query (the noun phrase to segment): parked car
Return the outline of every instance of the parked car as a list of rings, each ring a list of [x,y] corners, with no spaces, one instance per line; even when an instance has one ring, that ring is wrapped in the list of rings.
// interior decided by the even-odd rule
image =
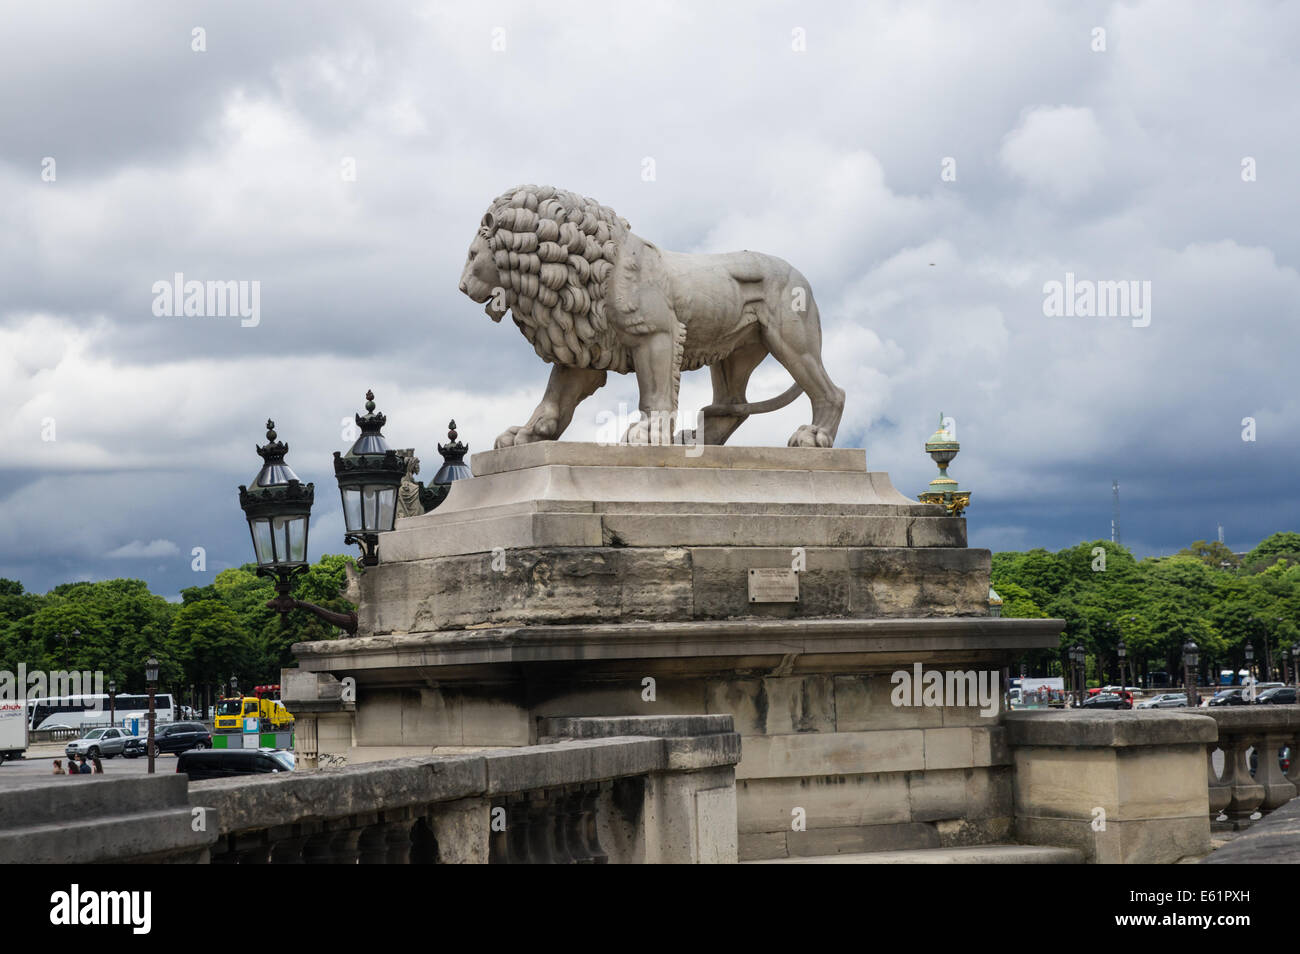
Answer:
[[[1083,701],[1082,708],[1097,709],[1130,709],[1132,704],[1118,694],[1110,693],[1099,693]]]
[[[169,753],[179,753],[192,749],[211,748],[212,741],[211,734],[204,725],[194,722],[180,722],[159,726],[155,732],[156,754]],[[147,739],[143,737],[131,737],[125,744],[123,754],[128,758],[134,758],[147,754]]]
[[[1291,764],[1291,748],[1285,745],[1278,751],[1279,766],[1282,773],[1285,774],[1289,772]],[[1252,777],[1256,775],[1258,764],[1258,749],[1252,749],[1250,755],[1250,773]]]
[[[1185,707],[1189,704],[1185,693],[1161,693],[1137,703],[1136,708],[1140,709]]]
[[[187,774],[191,782],[248,775],[265,774],[294,771],[294,754],[289,750],[262,748],[258,749],[216,749],[192,750],[180,753],[177,760],[176,772]]]
[[[81,738],[68,742],[64,752],[69,758],[82,755],[89,757],[101,756],[105,758],[111,758],[123,752],[125,743],[131,736],[121,729],[113,727],[93,729]]]
[[[1256,700],[1256,704],[1295,704],[1297,700],[1297,690],[1293,687],[1280,686],[1268,689],[1262,692]]]
[[[1244,687],[1243,692],[1243,699],[1248,703],[1257,703],[1260,699],[1263,693],[1273,689],[1284,688],[1284,683],[1278,682],[1259,682],[1254,685],[1252,693],[1249,687]]]
[[[1224,706],[1233,706],[1246,704],[1246,700],[1242,697],[1243,689],[1240,687],[1236,687],[1219,691],[1209,700],[1208,705],[1213,707]]]

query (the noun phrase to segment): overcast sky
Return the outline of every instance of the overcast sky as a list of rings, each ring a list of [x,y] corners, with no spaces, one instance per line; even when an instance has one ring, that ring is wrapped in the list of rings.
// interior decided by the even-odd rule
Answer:
[[[467,246],[490,199],[517,183],[547,183],[598,198],[659,246],[686,251],[762,250],[788,259],[808,277],[821,309],[828,371],[849,397],[837,445],[866,447],[869,465],[915,496],[935,473],[921,446],[942,412],[954,418],[963,448],[951,471],[974,495],[968,523],[973,547],[1053,549],[1110,535],[1111,480],[1120,480],[1123,542],[1144,557],[1217,535],[1238,551],[1297,523],[1300,203],[1300,5],[1275,3],[432,3],[96,2],[0,3],[0,501],[0,573],[40,592],[64,581],[138,575],[167,596],[253,557],[235,488],[255,475],[266,417],[274,417],[300,478],[317,482],[312,554],[345,550],[330,452],[347,447],[340,428],[374,387],[393,447],[417,447],[429,478],[450,416],[475,451],[530,415],[549,371],[509,321],[494,324],[456,288]],[[155,316],[155,282],[185,279],[260,282],[260,320]],[[1047,316],[1044,286],[1079,280],[1150,282],[1146,317]],[[582,406],[566,438],[595,439],[598,413],[636,405],[635,380],[611,375],[611,384]],[[731,443],[781,444],[810,413],[803,397],[784,411],[750,419]],[[789,376],[769,358],[750,383],[753,401],[784,391]],[[682,407],[708,403],[708,371],[683,377]],[[193,547],[206,549],[206,571],[191,570]]]

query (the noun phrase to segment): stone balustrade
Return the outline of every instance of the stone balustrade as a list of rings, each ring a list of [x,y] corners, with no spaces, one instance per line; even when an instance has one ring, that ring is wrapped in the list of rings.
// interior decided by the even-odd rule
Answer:
[[[1300,787],[1300,767],[1296,757],[1300,749],[1300,705],[1248,705],[1200,710],[1212,717],[1218,725],[1218,742],[1207,747],[1210,816],[1216,827],[1238,830],[1248,827],[1255,813],[1265,816],[1294,799]],[[1284,771],[1280,765],[1279,752],[1289,746],[1289,768]],[[1215,767],[1215,750],[1221,753],[1219,771]],[[1252,776],[1252,759],[1256,770]]]
[[[76,783],[40,778],[22,780],[0,791],[0,863],[170,861],[228,864],[583,863],[736,863],[737,855],[736,763],[740,760],[740,739],[728,715],[690,716],[543,719],[538,725],[540,744],[444,756],[411,757],[327,769],[189,783],[181,774],[89,779]]]
[[[212,851],[212,863],[549,863],[736,862],[735,768],[741,744],[728,715],[600,719],[549,719],[541,725],[542,744],[451,756],[428,756],[358,764],[338,769],[191,784],[190,799],[216,819],[217,835]]]
[[[1207,855],[1210,849],[1209,801],[1204,779],[1206,752],[1216,742],[1216,723],[1196,710],[1085,711],[1019,710],[1005,715],[1006,737],[1014,758],[1015,834],[1020,843],[1078,848],[1089,863],[1171,863]]]

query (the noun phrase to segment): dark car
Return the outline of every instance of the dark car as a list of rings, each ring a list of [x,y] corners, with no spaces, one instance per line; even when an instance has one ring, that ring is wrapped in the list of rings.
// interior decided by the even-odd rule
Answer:
[[[1293,687],[1277,687],[1263,691],[1255,702],[1259,704],[1295,704],[1297,700],[1297,690]]]
[[[191,722],[168,723],[155,730],[155,754],[168,753],[180,753],[188,750],[209,748],[212,743],[210,731],[203,724]],[[130,759],[147,754],[147,740],[143,737],[135,737],[127,741],[123,754]]]
[[[1286,774],[1290,771],[1292,753],[1290,746],[1283,745],[1278,753],[1279,767],[1282,774]],[[1252,747],[1250,754],[1250,773],[1252,777],[1255,776],[1258,768],[1258,751]]]
[[[1082,708],[1097,709],[1131,709],[1131,703],[1120,695],[1112,693],[1099,693],[1083,701]]]
[[[1228,689],[1217,692],[1209,701],[1208,705],[1214,707],[1232,705],[1242,705],[1246,704],[1242,688],[1238,688]]]
[[[181,753],[178,757],[176,772],[188,774],[190,781],[199,781],[249,775],[264,774],[294,771],[294,754],[286,749],[257,749],[216,749],[194,750]]]

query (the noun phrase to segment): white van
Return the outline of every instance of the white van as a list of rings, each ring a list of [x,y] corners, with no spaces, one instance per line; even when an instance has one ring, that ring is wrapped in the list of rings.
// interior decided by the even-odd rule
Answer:
[[[0,702],[0,761],[21,759],[28,745],[27,719],[26,708],[22,702]]]

